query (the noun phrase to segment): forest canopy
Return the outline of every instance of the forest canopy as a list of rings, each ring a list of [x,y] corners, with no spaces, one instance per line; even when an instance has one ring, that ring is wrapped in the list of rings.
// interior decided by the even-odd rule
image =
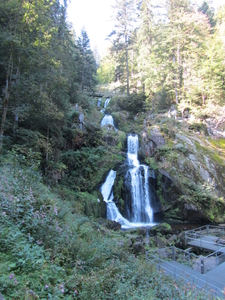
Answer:
[[[128,95],[133,92],[145,92],[150,106],[155,105],[163,108],[167,107],[173,103],[187,105],[208,106],[225,104],[225,65],[224,46],[225,6],[219,7],[217,15],[206,0],[198,7],[189,0],[171,0],[154,2],[150,0],[137,1],[131,0],[116,0],[114,8],[115,29],[109,36],[111,43],[108,54],[103,57],[98,70],[98,76],[102,82],[111,81],[119,81],[124,87]]]

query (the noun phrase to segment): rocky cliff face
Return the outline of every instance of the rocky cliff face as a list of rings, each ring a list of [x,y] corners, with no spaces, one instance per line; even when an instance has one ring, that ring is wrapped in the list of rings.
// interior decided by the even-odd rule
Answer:
[[[221,119],[217,119],[216,114],[213,118],[198,119],[190,114],[190,110],[184,109],[179,112],[174,106],[165,113],[157,113],[144,111],[140,111],[138,102],[131,102],[137,106],[126,106],[128,100],[125,96],[121,98],[117,95],[111,99],[108,111],[112,114],[115,123],[118,127],[118,132],[107,131],[103,135],[107,144],[112,147],[117,147],[119,151],[124,151],[124,157],[126,157],[126,134],[131,133],[139,134],[139,159],[141,163],[148,164],[150,168],[154,170],[156,175],[156,179],[150,178],[149,180],[156,192],[159,205],[155,207],[155,214],[163,213],[163,220],[173,222],[211,222],[220,223],[225,222],[225,133],[224,135],[225,122]],[[125,165],[120,165],[118,170],[114,188],[114,192],[115,200],[123,215],[125,215],[126,209],[126,203],[129,203],[129,181],[125,182],[127,169]]]
[[[169,118],[164,115],[150,115],[145,119],[143,129],[140,134],[142,143],[141,144],[140,154],[150,166],[154,168],[157,175],[157,193],[162,205],[163,215],[164,220],[170,221],[205,222],[225,222],[225,204],[224,200],[225,190],[225,139],[208,134],[211,130],[199,123],[199,130],[197,125],[193,127],[193,122],[189,123],[187,119],[183,118],[177,120]]]

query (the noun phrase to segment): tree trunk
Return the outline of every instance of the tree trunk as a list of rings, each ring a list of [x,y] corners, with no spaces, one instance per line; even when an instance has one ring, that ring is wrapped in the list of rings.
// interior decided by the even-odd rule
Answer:
[[[176,78],[176,74],[174,75],[175,79],[174,85],[175,91],[176,104],[180,103],[179,102],[179,96],[177,88]],[[173,62],[175,63],[176,62],[175,55],[173,57]]]
[[[8,105],[9,101],[10,92],[11,78],[13,69],[13,65],[12,52],[10,55],[7,71],[6,77],[5,92],[3,108],[3,112],[2,116],[0,132],[0,153],[1,153],[3,145],[3,140],[4,132],[6,117],[8,109]]]
[[[46,150],[46,163],[48,163],[48,154],[49,140],[49,124],[47,124],[47,135]]]
[[[4,105],[3,111],[1,124],[0,135],[0,153],[1,153],[3,145],[4,128],[5,124],[6,118],[8,107],[8,101],[6,101],[5,100]]]
[[[129,96],[129,74],[128,59],[128,54],[127,39],[127,34],[125,34],[125,44],[126,58],[126,66],[127,80],[127,96]]]

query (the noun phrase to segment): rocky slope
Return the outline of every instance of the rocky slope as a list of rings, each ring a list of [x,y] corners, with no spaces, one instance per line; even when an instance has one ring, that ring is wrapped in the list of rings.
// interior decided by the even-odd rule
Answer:
[[[156,192],[157,196],[158,205],[154,205],[155,214],[161,213],[162,220],[170,222],[187,222],[192,223],[211,222],[220,223],[225,222],[225,203],[224,199],[225,193],[225,139],[222,131],[218,132],[218,126],[213,118],[205,120],[197,118],[197,116],[189,114],[189,111],[183,110],[173,107],[162,113],[144,110],[141,104],[142,99],[139,97],[135,106],[133,99],[126,100],[123,96],[113,95],[110,105],[107,108],[107,112],[113,115],[115,123],[119,129],[118,132],[111,130],[105,130],[104,134],[106,143],[109,142],[111,147],[118,147],[121,153],[126,150],[126,133],[135,133],[139,135],[140,148],[139,153],[139,159],[155,171],[156,177],[149,179]],[[118,205],[123,212],[126,189],[124,175],[126,172],[126,167],[121,163],[115,184],[115,190],[114,194]],[[125,101],[128,101],[128,106],[126,110]],[[220,131],[224,124],[220,122]]]
[[[210,135],[211,128],[206,126],[202,123],[190,121],[182,118],[178,120],[169,118],[165,115],[149,115],[146,124],[140,134],[142,141],[141,152],[146,162],[156,170],[158,181],[158,188],[157,192],[162,206],[164,220],[175,221],[187,221],[192,222],[207,221],[224,222],[224,200],[225,190],[224,186],[225,172],[225,159],[224,155],[225,145],[225,139]]]

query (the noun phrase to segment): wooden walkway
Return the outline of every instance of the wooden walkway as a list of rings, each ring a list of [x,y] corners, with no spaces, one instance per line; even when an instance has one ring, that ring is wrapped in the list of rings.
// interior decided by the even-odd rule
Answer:
[[[225,263],[224,263],[210,271],[206,274],[202,274],[194,270],[175,261],[171,261],[167,262],[163,261],[157,264],[158,269],[163,269],[165,275],[172,276],[176,280],[184,280],[185,282],[197,287],[197,288],[206,290],[215,296],[219,297],[219,299],[224,299],[225,295],[224,293],[225,283]]]
[[[225,245],[223,242],[221,243],[220,239],[216,236],[208,235],[204,235],[199,237],[190,239],[187,243],[188,246],[195,247],[202,249],[208,250],[213,252],[218,251],[225,253]]]
[[[203,289],[208,293],[220,299],[225,299],[225,226],[218,226],[207,225],[191,230],[185,232],[185,244],[190,248],[185,250],[174,247],[168,247],[154,251],[149,251],[146,253],[146,257],[150,262],[155,264],[159,270],[163,270],[163,273],[177,280],[185,281],[188,284]],[[211,252],[211,253],[206,256],[198,256],[193,253],[191,253],[193,248],[197,248]]]

